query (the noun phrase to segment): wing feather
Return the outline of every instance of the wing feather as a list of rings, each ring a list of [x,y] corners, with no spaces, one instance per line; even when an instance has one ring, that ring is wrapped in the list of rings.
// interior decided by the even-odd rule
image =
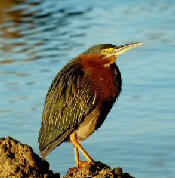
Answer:
[[[79,64],[74,61],[63,68],[61,72],[59,72],[53,81],[46,97],[45,104],[43,112],[42,121],[42,126],[40,130],[39,142],[42,155],[45,158],[49,152],[53,150],[56,146],[60,145],[71,133],[84,119],[92,110],[95,106],[95,96],[89,83],[84,80],[85,74],[80,64]]]

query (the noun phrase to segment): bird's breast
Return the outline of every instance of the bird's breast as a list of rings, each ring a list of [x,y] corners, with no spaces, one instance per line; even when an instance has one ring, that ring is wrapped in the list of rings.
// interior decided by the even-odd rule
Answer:
[[[91,69],[90,73],[89,71],[90,75],[88,75],[88,79],[90,82],[98,100],[106,102],[113,100],[115,100],[118,95],[119,95],[118,84],[119,81],[115,81],[118,80],[118,76],[117,78],[118,73],[115,68],[109,68],[101,67],[95,69]]]
[[[106,118],[107,115],[112,107],[114,102],[115,102],[117,97],[119,94],[119,90],[120,76],[121,78],[120,73],[116,65],[112,66],[110,67],[112,68],[98,67],[90,67],[86,70],[85,71],[86,74],[84,79],[88,84],[88,85],[91,89],[92,94],[94,95],[95,101],[95,108],[86,116],[84,120],[78,127],[74,132],[76,133],[77,137],[77,138],[80,142],[88,137],[96,130],[101,126]]]

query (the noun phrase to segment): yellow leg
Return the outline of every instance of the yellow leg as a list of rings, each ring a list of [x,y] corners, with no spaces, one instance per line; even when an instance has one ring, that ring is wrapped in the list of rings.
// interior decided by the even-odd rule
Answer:
[[[70,135],[70,139],[72,143],[75,147],[76,148],[82,152],[85,157],[86,157],[89,162],[94,162],[94,161],[91,157],[87,152],[77,140],[76,137],[75,133],[73,133]],[[79,159],[77,156],[76,159],[77,161],[77,157]]]
[[[76,147],[74,147],[75,151],[75,155],[76,167],[80,166],[79,165],[79,159],[80,161],[79,156],[78,148]]]

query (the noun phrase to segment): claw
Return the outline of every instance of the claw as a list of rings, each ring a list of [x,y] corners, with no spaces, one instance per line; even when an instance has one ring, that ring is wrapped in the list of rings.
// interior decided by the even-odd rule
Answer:
[[[80,169],[85,167],[89,165],[94,165],[95,163],[96,162],[83,161],[79,160],[78,164],[78,168],[80,168]]]

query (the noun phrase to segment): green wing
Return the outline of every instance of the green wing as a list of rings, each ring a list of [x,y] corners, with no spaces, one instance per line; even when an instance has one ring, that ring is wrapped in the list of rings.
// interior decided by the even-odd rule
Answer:
[[[95,106],[95,96],[89,83],[84,81],[85,75],[80,64],[73,60],[72,62],[65,66],[57,75],[53,81],[47,95],[43,112],[42,121],[42,126],[40,130],[39,142],[40,146],[40,150],[44,159],[49,152],[50,152],[56,147],[62,143],[71,133],[74,130],[78,127],[79,123],[83,121],[86,116],[90,113]]]

